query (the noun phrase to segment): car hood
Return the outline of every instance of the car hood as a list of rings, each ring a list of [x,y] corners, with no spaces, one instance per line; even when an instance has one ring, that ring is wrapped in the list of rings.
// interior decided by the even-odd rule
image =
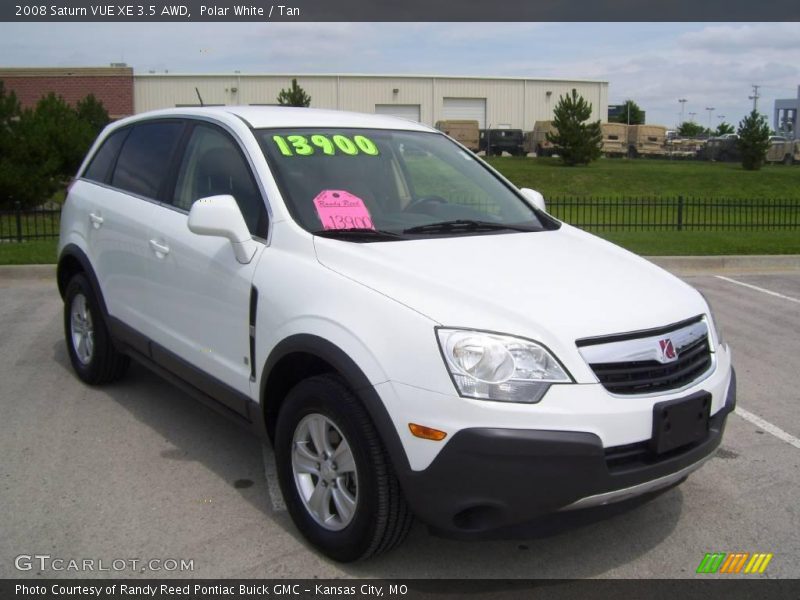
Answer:
[[[705,301],[690,286],[653,264],[613,244],[566,225],[553,231],[468,236],[371,243],[354,243],[315,237],[315,246],[319,263],[408,306],[444,326],[474,328],[518,335],[557,345],[568,344],[575,350],[574,341],[580,338],[648,329],[673,323],[707,312]]]

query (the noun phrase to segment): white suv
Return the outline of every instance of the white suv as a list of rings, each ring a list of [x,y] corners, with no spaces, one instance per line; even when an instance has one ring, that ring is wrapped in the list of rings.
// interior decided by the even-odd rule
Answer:
[[[274,445],[282,491],[296,527],[322,552],[344,562],[394,548],[409,531],[413,515],[444,534],[479,534],[555,511],[605,504],[679,484],[714,452],[735,402],[735,381],[728,346],[721,342],[706,300],[689,286],[641,258],[548,216],[541,194],[514,186],[478,158],[440,132],[416,123],[378,116],[292,108],[226,107],[157,111],[122,120],[108,126],[92,148],[71,187],[62,213],[57,284],[65,302],[64,323],[70,358],[79,378],[92,385],[119,379],[131,356],[228,416],[260,433]]]

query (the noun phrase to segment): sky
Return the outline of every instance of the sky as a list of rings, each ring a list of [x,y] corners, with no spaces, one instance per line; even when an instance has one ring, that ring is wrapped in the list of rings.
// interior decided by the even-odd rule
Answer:
[[[684,119],[715,127],[723,120],[736,125],[753,107],[753,84],[760,85],[759,109],[771,123],[774,99],[797,97],[800,80],[800,23],[274,23],[0,23],[0,67],[105,66],[113,62],[125,62],[137,72],[206,73],[210,72],[275,73],[298,75],[305,73],[353,73],[508,76],[593,79],[608,81],[610,105],[632,98],[647,114],[647,121],[673,127],[680,121],[680,98],[685,98]]]

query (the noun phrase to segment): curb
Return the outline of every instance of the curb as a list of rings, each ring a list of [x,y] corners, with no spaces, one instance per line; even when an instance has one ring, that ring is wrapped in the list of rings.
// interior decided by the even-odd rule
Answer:
[[[800,255],[722,255],[718,256],[666,256],[644,257],[649,261],[669,271],[677,273],[696,273],[712,271],[717,272],[723,271],[728,272],[754,272],[800,270]]]
[[[56,269],[56,264],[42,264],[37,265],[0,265],[0,281],[5,280],[38,279],[55,279]]]

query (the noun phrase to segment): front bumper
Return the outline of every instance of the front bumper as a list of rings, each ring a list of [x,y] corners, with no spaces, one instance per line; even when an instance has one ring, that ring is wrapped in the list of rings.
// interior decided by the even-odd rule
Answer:
[[[581,432],[529,430],[500,428],[467,428],[457,432],[426,469],[418,471],[402,470],[398,473],[408,502],[421,520],[445,533],[479,533],[530,520],[554,511],[608,504],[669,487],[679,482],[711,456],[720,443],[728,414],[734,409],[736,400],[736,375],[732,371],[724,406],[710,418],[708,435],[702,440],[659,456],[651,453],[646,442],[605,449],[601,440],[595,433]]]

